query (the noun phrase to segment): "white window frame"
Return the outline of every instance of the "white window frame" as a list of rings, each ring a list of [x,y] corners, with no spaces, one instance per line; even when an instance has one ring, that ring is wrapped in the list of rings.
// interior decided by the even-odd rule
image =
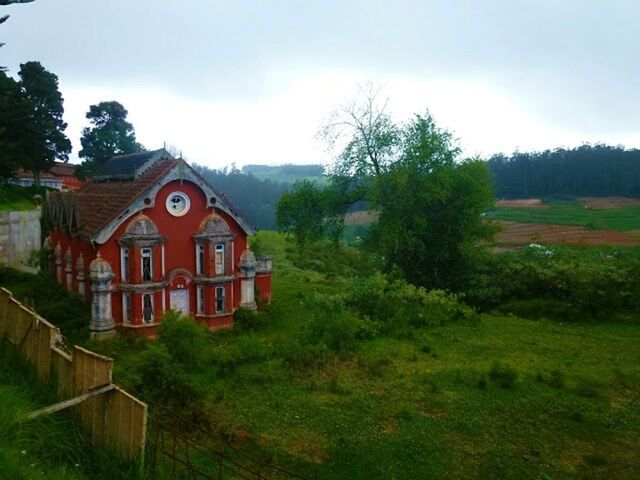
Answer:
[[[204,274],[205,266],[205,245],[197,243],[196,246],[195,257],[196,255],[196,275],[200,275]]]
[[[153,249],[149,247],[145,247],[141,249],[141,278],[142,282],[153,281]],[[149,268],[150,278],[147,280],[145,280],[144,275],[144,259],[149,257],[150,270]],[[146,253],[144,252],[148,252],[148,256]]]
[[[130,276],[130,261],[128,247],[121,247],[121,281],[128,281]]]
[[[131,318],[130,311],[132,308],[131,300],[132,302],[131,293],[127,292],[122,292],[122,317],[124,323],[131,323],[132,319]],[[127,309],[127,302],[129,307]]]
[[[154,297],[152,293],[145,293],[141,295],[142,313],[142,319],[143,323],[147,323],[147,324],[155,322],[154,321]],[[146,297],[150,297],[151,307],[151,311],[152,313],[151,318],[148,322],[145,318],[145,307],[144,302]]]
[[[218,313],[225,313],[226,311],[226,296],[225,287],[219,287],[216,287],[215,296],[215,312]],[[218,309],[218,301],[220,297],[219,292],[223,292],[222,293],[221,297],[223,302],[222,305],[222,309]]]
[[[214,259],[215,275],[224,275],[225,271],[225,247],[224,242],[220,244],[216,244],[215,246]],[[219,269],[218,259],[218,255],[219,251],[222,254],[221,259],[222,257],[221,263]]]
[[[196,290],[196,294],[197,298],[196,302],[197,304],[196,306],[198,315],[199,314],[204,314],[205,312],[205,291],[204,287],[198,286]]]
[[[165,204],[168,213],[175,217],[181,217],[185,215],[189,212],[190,208],[190,201],[189,197],[186,193],[178,191],[174,191],[168,195]],[[172,209],[172,199],[175,197],[179,197],[182,201],[184,205],[183,210],[177,212]]]

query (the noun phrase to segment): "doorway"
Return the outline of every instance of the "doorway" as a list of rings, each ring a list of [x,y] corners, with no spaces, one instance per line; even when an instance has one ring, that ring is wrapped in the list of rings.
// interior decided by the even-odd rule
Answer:
[[[179,311],[185,315],[189,315],[189,304],[188,289],[179,289],[177,290],[170,290],[170,308],[173,310]]]

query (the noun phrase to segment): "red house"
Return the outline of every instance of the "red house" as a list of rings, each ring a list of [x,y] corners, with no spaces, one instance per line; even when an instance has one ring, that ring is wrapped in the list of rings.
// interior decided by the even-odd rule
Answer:
[[[51,249],[52,270],[60,282],[92,303],[91,333],[97,336],[112,334],[117,327],[136,334],[153,336],[164,312],[170,309],[179,310],[212,328],[233,326],[233,312],[239,307],[256,308],[255,291],[261,300],[268,302],[271,296],[271,260],[268,256],[257,259],[248,247],[247,236],[253,233],[250,225],[225,197],[211,186],[183,160],[161,150],[114,157],[108,162],[93,180],[75,192],[49,192],[43,210],[43,217],[52,230],[44,245]]]

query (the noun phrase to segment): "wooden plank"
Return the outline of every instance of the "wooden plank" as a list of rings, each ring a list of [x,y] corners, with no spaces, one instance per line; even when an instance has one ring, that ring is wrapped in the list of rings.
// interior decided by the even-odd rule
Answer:
[[[102,387],[85,394],[55,404],[35,411],[26,416],[23,420],[31,420],[40,416],[55,413],[77,405],[90,399],[108,392],[114,389],[115,385],[108,385],[103,387]]]

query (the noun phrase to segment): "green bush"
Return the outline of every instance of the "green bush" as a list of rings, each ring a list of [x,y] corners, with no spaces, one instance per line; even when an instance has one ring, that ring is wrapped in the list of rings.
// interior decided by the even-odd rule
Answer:
[[[604,247],[599,248],[557,247],[540,247],[530,246],[516,251],[485,257],[470,277],[464,290],[465,301],[483,310],[490,309],[506,304],[502,309],[526,316],[547,316],[571,320],[594,319],[608,319],[614,312],[634,311],[640,308],[640,256],[637,249]]]
[[[358,347],[357,336],[359,319],[348,312],[343,312],[336,314],[328,314],[323,317],[317,318],[310,324],[309,337],[310,343],[315,344],[323,343],[333,352],[343,354],[354,352]]]
[[[250,331],[258,329],[264,322],[264,314],[246,308],[240,307],[234,313],[234,330],[239,331]]]
[[[160,343],[165,346],[172,359],[190,369],[195,369],[203,365],[207,358],[207,331],[204,327],[197,324],[192,318],[184,316],[179,312],[171,310],[163,314],[158,332]]]
[[[282,344],[278,350],[278,354],[282,359],[285,365],[292,369],[301,370],[309,368],[317,368],[321,367],[327,363],[331,357],[331,353],[325,343],[315,344],[309,344],[298,339],[293,339]]]
[[[151,404],[155,415],[162,419],[164,415],[168,416],[164,420],[175,422],[172,426],[184,430],[190,430],[192,424],[206,425],[207,421],[202,393],[189,378],[182,365],[176,361],[164,345],[153,345],[142,354],[135,387],[136,392],[146,401]]]

